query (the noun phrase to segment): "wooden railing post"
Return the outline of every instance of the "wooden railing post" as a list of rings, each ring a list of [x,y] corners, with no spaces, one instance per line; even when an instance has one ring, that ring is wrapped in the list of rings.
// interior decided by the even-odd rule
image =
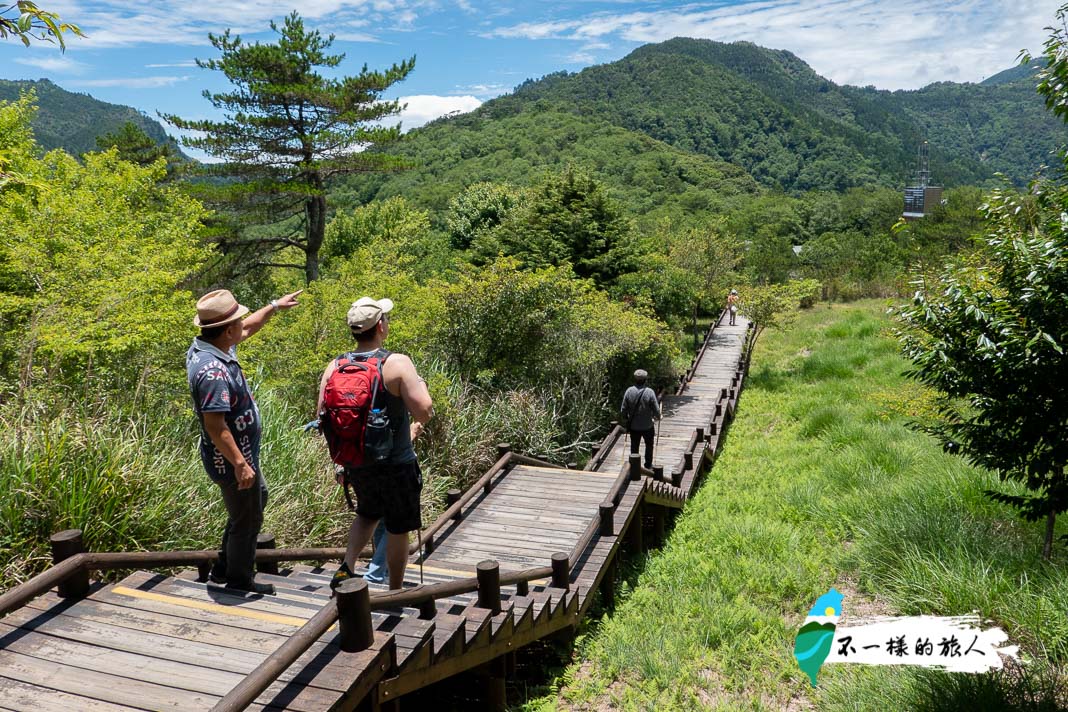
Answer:
[[[419,618],[428,620],[436,617],[437,609],[435,600],[431,598],[426,600],[419,605],[419,609],[420,613]]]
[[[374,640],[368,584],[362,577],[353,577],[346,580],[337,588],[336,592],[339,626],[338,642],[341,649],[346,652],[357,652],[365,650],[371,646]]]
[[[601,503],[599,507],[600,524],[599,531],[599,536],[612,536],[614,532],[614,526],[615,504],[610,500],[606,500]]]
[[[614,590],[615,586],[615,560],[607,564],[605,571],[600,584],[600,590],[602,606],[607,610],[612,610],[615,606]]]
[[[85,551],[82,531],[77,529],[70,529],[53,534],[50,539],[52,554],[52,563],[55,565],[68,558]],[[87,569],[81,568],[58,584],[58,593],[61,598],[83,598],[89,591],[89,573]]]
[[[501,598],[499,564],[494,560],[484,560],[476,565],[476,575],[478,582],[478,591],[477,606],[491,611],[494,615],[501,611]]]
[[[524,580],[517,582],[516,586],[516,590],[517,596],[525,596],[529,595],[529,582]]]
[[[483,678],[483,708],[489,712],[504,712],[507,708],[507,691],[506,681],[507,667],[504,655],[490,661],[484,665],[482,670]]]
[[[551,558],[552,574],[552,586],[564,589],[569,589],[570,569],[570,564],[568,554],[559,552],[553,554]]]
[[[662,465],[654,465],[653,470],[653,479],[657,481],[664,481],[664,469]]]
[[[635,510],[627,533],[630,546],[635,553],[640,553],[644,551],[643,532],[643,503],[639,501],[635,503]]]
[[[671,479],[672,485],[676,487],[680,487],[684,474],[684,470],[673,470],[671,473]]]
[[[652,533],[656,548],[662,548],[665,538],[665,514],[664,507],[660,506],[652,506],[651,511],[653,522],[653,528]]]
[[[639,454],[634,453],[629,456],[629,476],[631,481],[637,481],[641,479],[641,459]]]
[[[497,443],[497,455],[498,459],[499,459],[508,453],[512,451],[512,446],[508,443]]]
[[[429,533],[423,537],[423,541],[424,549],[423,556],[429,556],[433,551],[435,547],[435,541],[433,533]]]
[[[273,534],[266,533],[261,533],[257,535],[256,550],[271,550],[276,548],[276,540]],[[256,569],[259,573],[273,575],[278,575],[279,571],[278,563],[273,561],[258,561],[256,564]]]
[[[447,501],[446,508],[449,508],[460,500],[463,492],[457,488],[448,489],[447,496]],[[453,515],[452,519],[455,521],[462,521],[462,508]]]

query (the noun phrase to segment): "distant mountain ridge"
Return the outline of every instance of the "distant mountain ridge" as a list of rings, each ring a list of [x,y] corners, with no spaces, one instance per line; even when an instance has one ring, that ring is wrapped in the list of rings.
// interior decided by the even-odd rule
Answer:
[[[96,137],[117,131],[127,122],[132,122],[158,143],[174,143],[159,122],[132,107],[103,102],[88,95],[65,90],[47,79],[35,80],[0,80],[0,100],[16,100],[23,91],[33,88],[37,95],[38,111],[33,124],[36,141],[45,151],[60,147],[74,155],[97,150]]]
[[[1068,141],[1066,125],[1048,113],[1034,88],[1033,68],[1016,67],[994,75],[981,84],[938,82],[918,90],[894,91],[835,84],[788,51],[767,49],[748,42],[723,43],[706,40],[679,38],[643,46],[618,61],[589,67],[577,73],[560,72],[522,83],[511,94],[492,99],[470,114],[443,119],[413,131],[397,150],[422,168],[393,176],[361,178],[354,187],[364,200],[400,192],[429,207],[441,207],[445,194],[477,179],[525,183],[533,172],[578,158],[622,194],[629,194],[627,168],[614,153],[606,130],[598,130],[604,152],[593,156],[575,142],[596,124],[621,130],[614,137],[643,136],[654,140],[647,151],[671,151],[671,162],[686,154],[714,166],[734,165],[766,188],[788,191],[843,190],[854,186],[877,185],[899,188],[911,180],[918,146],[925,138],[930,144],[932,181],[946,185],[993,185],[999,172],[1021,186],[1048,160],[1051,151]],[[674,170],[647,157],[642,160],[663,170],[662,179],[671,181]],[[688,196],[681,202],[698,204],[705,200]],[[574,124],[574,130],[558,131],[562,124]],[[538,114],[553,123],[538,125]]]

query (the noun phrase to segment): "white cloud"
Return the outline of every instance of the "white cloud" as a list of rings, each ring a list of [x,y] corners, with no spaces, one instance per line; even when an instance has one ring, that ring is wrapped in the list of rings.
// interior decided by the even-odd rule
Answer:
[[[150,89],[168,87],[180,82],[186,81],[191,78],[187,76],[150,76],[148,77],[110,78],[86,80],[77,80],[68,82],[70,86],[84,87],[118,87],[126,89]]]
[[[293,10],[293,3],[274,0],[250,0],[196,4],[194,13],[186,0],[92,0],[55,0],[49,9],[57,11],[63,19],[76,22],[88,37],[78,39],[78,45],[95,48],[146,45],[206,45],[208,32],[219,34],[229,27],[236,34],[266,33],[271,20],[279,22]],[[308,29],[320,29],[325,35],[335,31],[339,39],[358,41],[376,41],[371,33],[350,31],[365,25],[410,27],[422,13],[438,10],[438,0],[302,0],[299,11]]]
[[[479,98],[485,99],[495,97],[510,91],[511,87],[500,83],[493,83],[491,84],[478,84],[457,86],[451,95],[472,95]]]
[[[143,65],[147,68],[193,68],[197,66],[194,60],[187,60],[173,63],[154,63]]]
[[[495,29],[487,35],[500,38],[563,39],[583,43],[583,50],[614,40],[638,43],[659,42],[678,36],[705,38],[726,42],[748,40],[767,47],[790,50],[811,65],[818,72],[840,83],[873,84],[881,88],[915,88],[935,80],[977,81],[1013,65],[1021,47],[1039,49],[1061,0],[920,0],[759,0],[731,5],[707,4],[615,14],[595,13],[574,19],[524,23]]]
[[[66,56],[50,56],[48,57],[19,57],[15,61],[20,64],[36,67],[50,73],[54,72],[59,73],[79,74],[88,69],[88,65],[74,60]]]
[[[572,64],[580,64],[585,65],[592,64],[595,60],[594,55],[588,52],[579,51],[571,54],[566,57],[565,62]]]
[[[469,112],[479,107],[482,103],[480,99],[471,95],[459,96],[414,95],[399,98],[399,102],[408,106],[400,113],[400,120],[405,131],[425,124],[437,118],[451,114]]]

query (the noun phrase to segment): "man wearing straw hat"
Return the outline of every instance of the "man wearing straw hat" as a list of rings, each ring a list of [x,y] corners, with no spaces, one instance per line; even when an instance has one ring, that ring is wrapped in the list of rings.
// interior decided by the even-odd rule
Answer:
[[[335,588],[352,576],[357,556],[370,539],[381,519],[386,529],[386,556],[390,589],[401,589],[407,564],[409,532],[421,529],[420,495],[422,487],[422,475],[412,443],[433,415],[433,403],[426,384],[407,355],[388,352],[381,347],[389,333],[390,314],[394,305],[390,299],[374,299],[364,296],[353,303],[345,319],[356,343],[356,350],[341,357],[349,361],[366,361],[374,358],[380,371],[392,441],[387,456],[383,461],[367,464],[355,469],[346,468],[343,473],[356,495],[356,515],[349,531],[345,558],[331,581],[331,588]],[[327,385],[339,364],[335,359],[326,368],[321,379],[317,411],[322,414]]]
[[[275,312],[297,306],[296,298],[302,290],[287,295],[252,313],[227,290],[214,290],[197,301],[197,315],[193,322],[200,330],[187,353],[187,375],[195,411],[201,424],[200,455],[207,474],[220,489],[227,514],[218,561],[212,569],[211,580],[233,591],[274,594],[274,586],[254,582],[254,563],[257,539],[262,523],[268,490],[259,463],[261,428],[260,414],[236,356],[236,345],[260,330]]]

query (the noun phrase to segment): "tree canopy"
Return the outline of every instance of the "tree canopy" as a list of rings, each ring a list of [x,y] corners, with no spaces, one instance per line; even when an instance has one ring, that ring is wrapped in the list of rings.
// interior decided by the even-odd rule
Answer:
[[[358,75],[332,79],[319,74],[318,68],[332,69],[340,65],[346,55],[328,53],[335,36],[324,37],[316,30],[308,31],[295,11],[281,25],[270,23],[280,38],[274,44],[246,43],[228,30],[221,35],[208,35],[212,45],[222,53],[218,59],[196,60],[199,67],[222,72],[235,87],[228,92],[203,92],[211,104],[225,113],[225,120],[187,120],[171,114],[162,117],[176,127],[203,134],[183,139],[184,145],[203,150],[225,162],[211,171],[228,179],[224,184],[213,183],[208,194],[221,195],[246,223],[275,226],[273,230],[250,233],[235,229],[219,238],[224,252],[236,251],[244,269],[274,265],[302,268],[308,282],[319,277],[319,253],[324,238],[327,214],[326,181],[338,175],[396,168],[400,162],[381,152],[364,150],[399,138],[399,126],[383,126],[379,122],[403,109],[398,101],[383,101],[378,97],[393,84],[404,79],[414,67],[414,57],[382,71],[369,71],[365,65]],[[274,261],[292,248],[303,252],[303,265]]]

